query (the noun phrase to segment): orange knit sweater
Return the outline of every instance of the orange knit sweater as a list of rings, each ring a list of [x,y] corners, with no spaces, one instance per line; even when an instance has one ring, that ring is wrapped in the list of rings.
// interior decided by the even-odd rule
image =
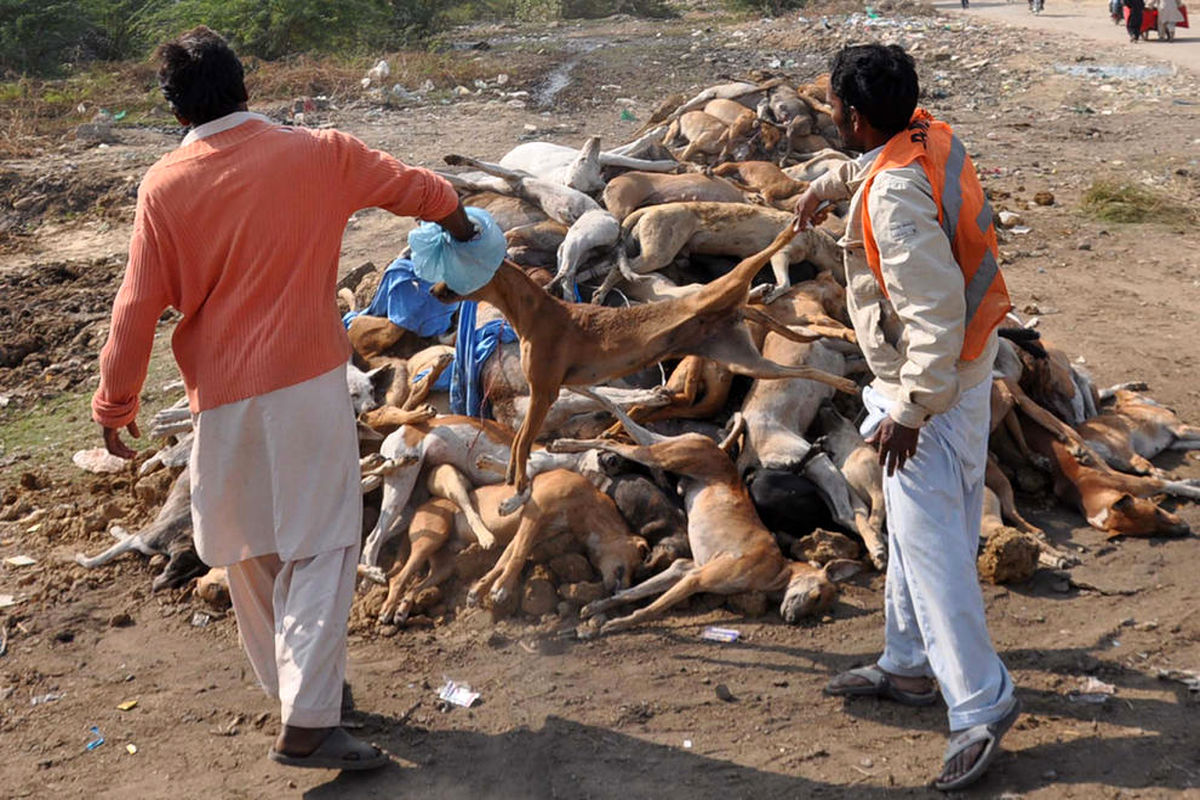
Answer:
[[[410,167],[342,132],[285,128],[254,119],[171,151],[149,170],[140,186],[128,266],[115,301],[110,336],[100,356],[100,385],[92,400],[93,419],[105,426],[123,427],[135,418],[159,316],[170,305],[183,314],[171,340],[193,413],[303,382],[326,372],[347,360],[351,352],[334,297],[342,233],[351,213],[375,205],[396,214],[438,220],[451,214],[459,202],[450,184],[427,170]]]

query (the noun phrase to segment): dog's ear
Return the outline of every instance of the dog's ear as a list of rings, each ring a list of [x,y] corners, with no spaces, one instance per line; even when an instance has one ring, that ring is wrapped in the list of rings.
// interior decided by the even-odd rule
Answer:
[[[643,538],[639,536],[633,536],[634,543],[637,549],[640,558],[643,562],[650,552],[650,547],[647,541]]]
[[[1111,508],[1124,513],[1132,510],[1135,506],[1135,499],[1130,493],[1125,493],[1112,504]]]
[[[845,580],[860,572],[863,568],[862,562],[845,559],[835,559],[825,564],[823,569],[824,575],[832,582],[837,583]]]
[[[394,379],[395,371],[394,365],[386,364],[368,371],[366,375],[371,384],[373,397],[377,405],[382,405],[386,398],[387,393]]]

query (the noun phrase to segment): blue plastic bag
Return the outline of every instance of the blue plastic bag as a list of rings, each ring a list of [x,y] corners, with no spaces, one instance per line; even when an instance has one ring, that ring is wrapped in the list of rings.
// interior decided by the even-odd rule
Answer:
[[[478,231],[476,237],[466,242],[458,241],[439,225],[431,222],[423,223],[409,234],[408,238],[415,274],[429,283],[445,282],[451,290],[461,295],[467,295],[483,286],[492,278],[506,254],[507,243],[503,233],[490,215],[483,209],[468,207],[465,212]]]
[[[366,309],[347,313],[342,320],[348,329],[353,319],[361,315],[386,317],[393,323],[422,337],[428,337],[442,334],[450,327],[457,303],[443,304],[430,295],[431,284],[417,278],[411,260],[398,258],[385,271],[371,303]]]

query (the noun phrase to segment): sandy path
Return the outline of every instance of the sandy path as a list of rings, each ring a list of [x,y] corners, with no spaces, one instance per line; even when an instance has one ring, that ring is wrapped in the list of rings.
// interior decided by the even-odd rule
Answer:
[[[1165,61],[1200,74],[1200,36],[1196,33],[1200,28],[1177,29],[1176,38],[1174,42],[1159,42],[1156,34],[1151,34],[1150,40],[1133,44],[1129,43],[1123,26],[1113,25],[1107,11],[1107,3],[1102,0],[1045,0],[1045,9],[1042,14],[1035,16],[1029,12],[1027,3],[1020,0],[1013,2],[982,2],[972,0],[969,11],[962,12],[960,0],[937,0],[932,4],[941,12],[964,13],[969,16],[982,16],[1001,21],[1006,24],[1062,33],[1103,43],[1112,49],[1104,51],[1114,58],[1124,60],[1132,56],[1132,50],[1148,61]]]

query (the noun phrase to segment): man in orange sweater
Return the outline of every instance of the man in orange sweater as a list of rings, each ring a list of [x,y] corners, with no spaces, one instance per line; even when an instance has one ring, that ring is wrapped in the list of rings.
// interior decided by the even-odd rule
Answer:
[[[364,769],[385,765],[386,755],[340,728],[347,625],[362,532],[355,421],[344,377],[350,348],[334,299],[342,232],[351,214],[368,206],[438,222],[460,241],[475,233],[449,183],[427,170],[410,167],[342,132],[286,128],[248,111],[242,66],[226,42],[201,26],[160,47],[159,85],[181,124],[191,129],[182,143],[151,167],[140,186],[127,270],[115,301],[110,336],[101,354],[101,380],[91,406],[109,452],[127,459],[135,454],[120,439],[121,428],[138,437],[135,419],[159,317],[168,306],[183,313],[171,339],[196,424],[190,471],[196,547],[207,565],[227,567],[232,599],[244,645],[259,681],[281,703],[283,728],[269,754],[273,760],[295,766]]]

